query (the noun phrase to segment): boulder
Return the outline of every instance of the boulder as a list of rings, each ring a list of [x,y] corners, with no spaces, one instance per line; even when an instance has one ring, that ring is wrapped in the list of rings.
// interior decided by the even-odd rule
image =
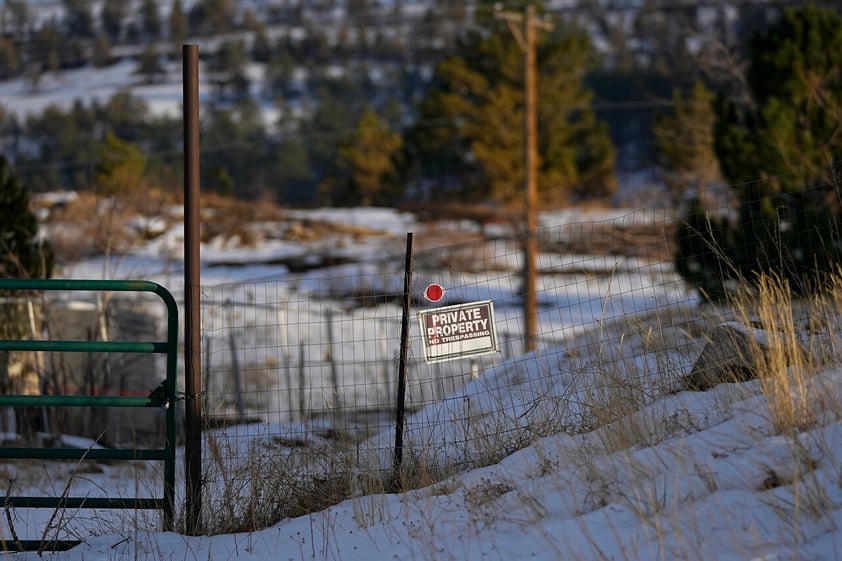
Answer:
[[[719,325],[710,337],[706,345],[697,359],[690,373],[684,380],[685,389],[695,391],[704,391],[722,382],[743,382],[757,377],[757,353],[766,351],[768,330],[735,322],[727,322]]]

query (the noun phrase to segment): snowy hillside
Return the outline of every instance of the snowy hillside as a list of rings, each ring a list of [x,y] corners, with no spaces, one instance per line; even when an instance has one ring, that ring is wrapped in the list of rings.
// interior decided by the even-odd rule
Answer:
[[[689,306],[686,294],[658,308],[657,314],[638,315],[655,286],[627,292],[626,316],[603,322],[596,315],[590,330],[578,331],[558,345],[546,345],[534,354],[502,360],[465,386],[416,412],[407,419],[406,443],[429,472],[415,477],[416,488],[392,495],[377,491],[377,473],[389,472],[391,432],[387,430],[361,441],[355,450],[356,468],[347,474],[353,497],[310,514],[282,519],[261,530],[196,537],[157,531],[155,517],[85,512],[63,529],[83,538],[83,545],[49,558],[70,561],[171,559],[362,560],[412,559],[661,560],[839,560],[842,514],[842,423],[842,371],[839,367],[838,297],[812,303],[779,331],[769,331],[768,376],[746,382],[722,384],[707,392],[684,391],[681,384],[705,344],[704,331],[724,319],[717,310]],[[70,481],[75,492],[94,496],[148,487],[155,473],[104,464],[92,472],[74,473],[73,465],[23,472],[7,466],[9,478],[35,492],[54,493]],[[299,427],[293,423],[260,423],[210,431],[207,438],[242,446],[267,465],[300,446],[318,451],[324,444],[317,437],[298,443]],[[403,230],[419,227],[407,217],[381,211],[340,214],[324,209],[319,218],[367,225],[391,232],[397,243]],[[237,525],[226,513],[227,489],[209,476],[206,491],[207,515]],[[51,512],[23,512],[18,508],[10,519],[18,536],[38,535]],[[808,352],[789,366],[774,361],[775,340],[785,341],[795,331]],[[618,271],[610,288],[590,295],[604,315],[628,283]],[[235,285],[263,276],[266,270],[238,267],[236,276],[218,280]],[[267,493],[271,472],[250,478],[247,488]],[[212,244],[205,247],[208,260],[219,257]],[[153,255],[157,250],[137,249],[138,254]],[[40,559],[30,552],[15,559]],[[254,475],[257,465],[241,468]],[[265,259],[258,248],[252,260]]]

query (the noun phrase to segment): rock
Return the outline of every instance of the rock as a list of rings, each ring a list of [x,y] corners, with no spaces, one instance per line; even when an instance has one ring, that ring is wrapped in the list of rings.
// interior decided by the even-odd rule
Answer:
[[[727,322],[718,326],[711,336],[695,363],[690,373],[684,380],[685,388],[692,391],[704,391],[724,382],[743,382],[757,377],[757,353],[767,352],[767,330],[748,326],[735,322]]]

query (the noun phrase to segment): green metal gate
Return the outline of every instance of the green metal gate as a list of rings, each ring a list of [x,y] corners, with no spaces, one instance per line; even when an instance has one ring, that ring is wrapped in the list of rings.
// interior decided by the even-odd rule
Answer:
[[[102,449],[78,448],[0,448],[0,459],[26,459],[96,461],[109,460],[142,461],[162,461],[164,465],[163,493],[157,498],[127,498],[89,497],[3,496],[4,507],[70,509],[162,509],[164,529],[171,532],[174,525],[176,420],[176,378],[178,341],[178,312],[175,300],[165,288],[151,281],[135,281],[0,279],[0,294],[16,291],[87,291],[110,292],[148,292],[156,294],[167,307],[167,335],[165,341],[131,342],[108,341],[36,340],[0,340],[0,351],[20,351],[126,353],[154,353],[166,355],[166,383],[147,397],[86,395],[0,395],[0,406],[27,407],[166,407],[164,448]],[[47,543],[37,540],[4,540],[0,537],[0,546],[4,550],[56,550],[67,549],[78,544],[76,540],[52,540]]]

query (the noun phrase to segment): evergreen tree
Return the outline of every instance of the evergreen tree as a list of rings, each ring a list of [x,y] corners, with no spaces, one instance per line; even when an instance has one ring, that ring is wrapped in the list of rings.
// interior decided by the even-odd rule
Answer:
[[[14,172],[4,156],[0,156],[0,278],[48,278],[52,275],[53,257],[48,244],[38,239],[37,235],[38,225],[36,218],[29,208],[29,193],[26,187]],[[15,301],[13,297],[22,297],[26,295],[19,292],[7,292],[4,296],[11,299],[0,303],[0,338],[7,339],[19,338],[28,331],[27,320],[27,307],[21,302]],[[9,351],[0,351],[0,393],[9,393],[12,389],[8,371],[9,361]]]
[[[242,41],[225,41],[209,61],[206,69],[211,73],[213,81],[217,84],[219,97],[223,99],[229,96],[235,98],[244,98],[248,95],[249,80],[245,73],[245,69],[249,61],[245,46]]]
[[[743,106],[732,100],[722,100],[718,111],[717,148],[724,175],[732,182],[747,182],[762,176],[777,177],[769,185],[773,191],[791,191],[819,183],[830,183],[834,178],[829,162],[831,157],[842,153],[842,139],[838,133],[842,112],[842,16],[831,11],[808,6],[785,11],[782,17],[764,32],[754,37],[749,44],[750,63],[747,75],[752,104]]]
[[[94,118],[98,124],[97,128],[105,128],[120,139],[140,146],[146,138],[146,131],[150,122],[149,107],[143,98],[134,95],[129,91],[120,91],[111,96],[105,104],[93,103],[92,108],[95,114]]]
[[[396,161],[403,146],[403,141],[399,133],[390,130],[379,118],[373,110],[367,109],[362,115],[353,134],[339,147],[336,171],[322,182],[319,189],[320,198],[324,204],[352,205],[389,205],[395,203],[401,185]]]
[[[123,32],[123,25],[128,13],[130,4],[130,0],[104,0],[100,14],[101,29],[106,33],[111,42],[116,42],[120,40]]]
[[[91,12],[90,3],[85,0],[62,0],[62,5],[64,9],[64,26],[68,36],[74,38],[90,38],[93,34],[93,17]]]
[[[411,135],[412,150],[420,159],[422,174],[436,181],[440,188],[457,190],[460,196],[476,200],[492,200],[507,204],[520,203],[523,183],[524,118],[523,51],[504,24],[489,17],[481,21],[488,27],[471,31],[455,53],[437,65],[432,87],[421,103],[417,125]],[[558,205],[583,197],[610,195],[614,188],[613,163],[614,151],[605,126],[597,120],[590,106],[591,95],[583,84],[582,76],[595,59],[589,40],[584,34],[558,27],[553,34],[541,33],[537,49],[539,177],[538,187],[541,204]]]
[[[0,37],[0,80],[7,80],[18,75],[20,68],[20,55],[18,50],[14,43],[6,38]]]
[[[707,300],[720,301],[728,297],[727,286],[730,280],[742,280],[740,272],[728,256],[732,256],[736,243],[735,237],[736,232],[725,216],[719,216],[709,211],[698,198],[693,198],[689,203],[684,218],[677,225],[676,237],[677,245],[675,264],[677,272]]]
[[[640,9],[636,10],[632,26],[633,37],[645,38],[638,42],[637,55],[640,65],[652,72],[664,75],[674,75],[678,73],[692,72],[697,62],[690,50],[690,43],[687,39],[689,34],[702,35],[703,31],[698,28],[697,21],[698,7],[689,2],[686,6],[680,4],[672,5],[666,18],[662,2],[658,0],[645,0]]]
[[[98,227],[93,233],[92,240],[98,250],[102,252],[107,266],[114,251],[127,243],[129,236],[124,223],[120,217],[128,206],[137,205],[139,200],[147,199],[148,193],[141,193],[146,167],[146,157],[138,148],[119,138],[109,130],[96,148],[93,181],[93,185],[105,198],[102,205],[98,205],[95,211],[95,217]]]
[[[139,59],[138,64],[137,73],[143,76],[146,84],[153,84],[159,81],[166,74],[166,70],[161,60],[161,56],[153,44],[148,44],[144,49]]]
[[[0,278],[49,278],[52,272],[53,260],[48,245],[38,239],[38,224],[35,216],[29,208],[29,191],[11,167],[4,156],[0,156]]]
[[[20,124],[17,116],[15,112],[11,111],[0,105],[0,153],[8,155],[10,159],[14,159],[19,152],[22,138]]]
[[[706,298],[719,301],[726,296],[726,281],[736,276],[735,272],[724,257],[734,250],[733,229],[724,214],[717,209],[708,208],[707,190],[721,178],[714,148],[714,124],[713,95],[701,82],[697,82],[691,92],[685,96],[679,88],[673,92],[673,110],[656,116],[654,129],[660,163],[665,173],[665,182],[670,192],[673,208],[680,209],[689,190],[692,195],[676,231],[677,243],[675,262],[677,271]]]
[[[715,115],[713,107],[713,95],[701,82],[697,82],[692,91],[686,97],[679,88],[674,91],[673,98],[674,107],[671,112],[658,115],[655,121],[654,131],[659,155],[659,162],[666,173],[665,182],[670,191],[674,207],[678,207],[688,190],[692,190],[704,206],[704,192],[709,186],[721,180],[718,161],[714,149],[714,129]]]
[[[832,159],[842,152],[842,140],[838,133],[842,108],[842,17],[832,12],[808,6],[785,11],[782,17],[749,42],[750,63],[747,75],[751,103],[741,103],[736,99],[719,98],[716,105],[715,146],[723,173],[733,185],[738,207],[736,223],[723,226],[727,231],[717,249],[715,265],[708,260],[708,267],[715,272],[720,269],[733,271],[736,278],[749,282],[758,278],[758,273],[771,272],[788,281],[794,291],[805,295],[823,284],[826,273],[836,270],[842,256],[842,199],[838,190],[839,180]],[[680,249],[678,260],[687,259],[686,249]],[[713,243],[693,251],[712,251]],[[720,278],[723,287],[728,279]]]
[[[199,0],[192,7],[189,12],[188,17],[190,24],[190,28],[195,32],[201,34],[217,34],[224,33],[233,29],[236,18],[236,6],[233,0]]]
[[[337,167],[339,149],[355,131],[359,118],[366,106],[362,85],[347,77],[347,72],[344,77],[334,78],[323,75],[316,76],[311,82],[310,87],[316,91],[312,113],[309,118],[299,123],[300,136],[304,139],[308,147],[309,158],[313,175],[308,199],[314,203],[316,188],[326,176],[342,176]],[[288,122],[282,126],[291,126]]]
[[[180,53],[181,46],[190,34],[190,25],[181,0],[173,0],[171,10],[168,19],[169,39],[176,54]]]
[[[34,64],[38,65],[38,70],[49,71],[55,71],[59,70],[61,63],[61,54],[65,41],[65,37],[62,31],[52,22],[47,22],[36,30],[32,38],[29,42],[30,58]]]
[[[117,137],[114,133],[109,130],[98,148],[94,174],[94,183],[100,192],[108,196],[117,195],[129,195],[135,193],[141,187],[146,166],[146,158],[142,151]]]
[[[84,189],[90,187],[92,176],[92,165],[96,142],[94,135],[96,121],[94,113],[80,103],[76,102],[68,112],[54,106],[49,106],[40,115],[27,117],[23,133],[38,150],[37,155],[27,151],[20,154],[17,161],[19,168],[30,170],[21,176],[27,184],[37,185],[41,188]]]
[[[98,33],[95,39],[92,54],[92,62],[94,66],[99,68],[107,66],[112,63],[111,50],[111,42],[108,35],[104,33]]]
[[[369,23],[368,20],[370,16],[370,12],[371,8],[369,0],[347,0],[346,4],[347,16],[354,23],[360,25],[365,25]]]
[[[98,151],[107,131],[111,131],[116,137],[142,150],[162,154],[149,163],[150,169],[155,168],[155,174],[169,178],[174,174],[166,169],[180,169],[181,118],[150,115],[146,102],[127,91],[116,92],[106,103],[94,101],[87,105],[78,100],[69,111],[51,105],[40,115],[29,115],[20,131],[16,122],[2,123],[4,128],[8,126],[10,143],[8,153],[13,153],[20,167],[23,181],[42,189],[89,189],[94,184]],[[19,139],[25,139],[26,150],[18,150]]]
[[[277,148],[273,176],[276,183],[275,192],[277,200],[296,205],[308,205],[314,202],[311,190],[313,172],[311,168],[310,159],[307,147],[300,137],[286,134],[281,140]]]
[[[156,39],[160,37],[162,24],[157,2],[154,0],[143,0],[140,10],[141,26],[142,31],[147,39]]]
[[[29,6],[27,0],[4,0],[4,17],[9,16],[5,23],[11,28],[12,35],[17,42],[23,42],[30,30],[32,24]]]
[[[270,161],[271,145],[267,138],[261,115],[256,102],[250,99],[243,99],[229,105],[209,106],[207,113],[207,119],[203,119],[202,134],[203,161],[210,163],[207,170],[203,170],[203,185],[224,194],[246,199],[255,199],[269,190],[269,174],[265,162]]]
[[[262,63],[267,63],[272,59],[273,51],[269,38],[267,30],[265,25],[258,23],[254,24],[254,38],[251,50],[251,55],[254,61]]]
[[[295,67],[295,62],[292,56],[287,52],[274,52],[266,64],[264,75],[264,95],[268,98],[274,98],[278,96],[287,97],[293,94],[292,85]]]

